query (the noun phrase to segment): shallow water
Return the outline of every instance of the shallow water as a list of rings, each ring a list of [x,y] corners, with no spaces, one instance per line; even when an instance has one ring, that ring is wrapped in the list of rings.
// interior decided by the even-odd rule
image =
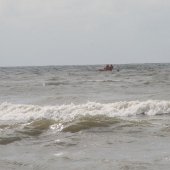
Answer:
[[[152,170],[169,169],[170,165],[170,146],[169,142],[170,138],[170,94],[169,90],[170,80],[170,64],[142,64],[140,65],[115,65],[114,72],[100,72],[96,70],[103,66],[59,66],[0,68],[0,103],[0,169],[6,170],[17,169],[28,170],[33,169],[37,170],[68,169],[102,169],[139,170],[147,169]],[[115,68],[120,68],[118,73]]]

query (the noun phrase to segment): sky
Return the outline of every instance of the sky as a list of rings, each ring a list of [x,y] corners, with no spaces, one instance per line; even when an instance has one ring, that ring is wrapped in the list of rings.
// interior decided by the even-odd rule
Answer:
[[[170,63],[170,0],[81,0],[0,0],[0,66],[17,66],[40,65],[75,65],[98,64],[103,64],[110,63],[114,64],[137,63]]]

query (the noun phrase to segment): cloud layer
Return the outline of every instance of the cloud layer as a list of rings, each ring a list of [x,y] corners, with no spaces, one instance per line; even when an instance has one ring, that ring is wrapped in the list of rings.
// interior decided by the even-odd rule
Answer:
[[[170,32],[169,34],[170,26],[170,2],[166,0],[145,0],[141,1],[131,0],[109,0],[105,1],[101,0],[43,0],[0,0],[0,21],[1,25],[0,30],[0,35],[1,39],[0,44],[0,51],[1,65],[37,65],[60,64],[89,64],[112,63],[156,62],[170,62],[169,56]]]

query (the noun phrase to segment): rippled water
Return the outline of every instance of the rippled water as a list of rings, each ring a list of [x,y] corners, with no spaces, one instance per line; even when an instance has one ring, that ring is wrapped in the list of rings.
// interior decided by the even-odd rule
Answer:
[[[139,65],[114,65],[114,71],[101,72],[97,70],[104,66],[61,66],[0,68],[0,154],[0,169],[24,169],[28,170],[33,169],[39,170],[48,169],[50,170],[55,169],[117,169],[126,170],[133,169],[149,169],[158,170],[162,168],[168,170],[170,166],[170,146],[169,142],[170,138],[170,93],[169,89],[170,81],[170,64],[143,64]]]

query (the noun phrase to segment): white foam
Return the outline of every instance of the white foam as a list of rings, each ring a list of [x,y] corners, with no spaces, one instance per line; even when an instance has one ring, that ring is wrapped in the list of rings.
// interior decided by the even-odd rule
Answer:
[[[134,116],[142,113],[146,115],[149,115],[166,114],[170,113],[170,101],[169,101],[147,100],[149,101],[127,101],[111,103],[106,104],[91,102],[84,104],[77,105],[73,104],[66,105],[48,106],[28,105],[18,104],[4,103],[0,104],[0,120],[8,120],[25,121],[23,122],[33,119],[33,120],[41,118],[53,119],[60,122],[67,122],[83,116],[88,116],[105,115],[109,117],[124,116]]]
[[[64,155],[64,153],[62,152],[58,152],[60,153],[55,153],[54,156],[59,157]]]

